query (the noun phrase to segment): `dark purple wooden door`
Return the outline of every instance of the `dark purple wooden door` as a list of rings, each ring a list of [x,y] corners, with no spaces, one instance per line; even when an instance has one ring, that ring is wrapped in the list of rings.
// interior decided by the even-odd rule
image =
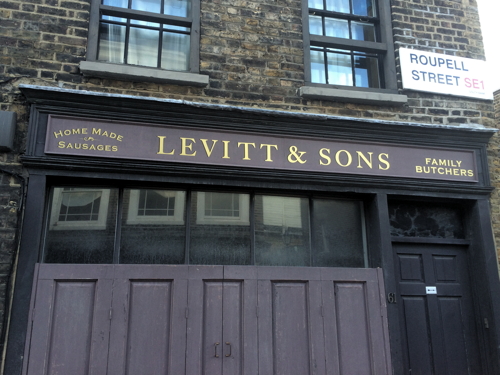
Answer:
[[[461,375],[482,374],[479,362],[478,347],[468,273],[465,248],[448,246],[396,244],[396,259],[397,275],[399,275],[400,312],[405,342],[407,374],[416,375]]]
[[[35,285],[32,333],[27,348],[28,360],[24,374],[49,374],[234,375],[300,375],[317,374],[374,375],[391,374],[383,285],[381,271],[373,269],[354,269],[229,266],[55,265],[41,264]]]

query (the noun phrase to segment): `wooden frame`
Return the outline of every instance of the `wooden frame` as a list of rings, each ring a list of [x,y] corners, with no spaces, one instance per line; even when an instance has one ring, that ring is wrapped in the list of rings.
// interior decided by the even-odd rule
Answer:
[[[173,26],[190,27],[190,58],[188,64],[188,68],[187,72],[195,73],[199,73],[199,46],[200,24],[200,0],[191,0],[191,17],[181,17],[158,14],[153,16],[150,12],[139,11],[102,5],[102,0],[92,0],[90,13],[89,28],[87,47],[87,61],[97,61],[99,37],[100,19],[102,11],[114,16],[127,18],[133,16],[135,19],[159,22],[167,22]]]
[[[305,81],[307,86],[313,86],[329,88],[340,88],[348,90],[353,90],[397,93],[398,86],[395,72],[395,59],[393,43],[391,15],[389,2],[382,0],[377,1],[378,17],[361,17],[372,21],[377,27],[376,34],[379,39],[379,42],[372,42],[315,35],[309,34],[309,9],[307,0],[302,0],[302,13],[304,45],[304,53]],[[310,50],[312,46],[337,48],[360,52],[374,53],[379,54],[382,67],[379,67],[381,88],[371,88],[347,86],[323,84],[311,82],[311,65]],[[347,18],[342,13],[328,12],[334,14],[336,18]]]

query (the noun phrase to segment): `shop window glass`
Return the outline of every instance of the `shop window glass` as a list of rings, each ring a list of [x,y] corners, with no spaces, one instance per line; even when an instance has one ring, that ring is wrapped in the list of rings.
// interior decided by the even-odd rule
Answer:
[[[422,237],[460,239],[466,238],[462,218],[461,209],[446,205],[423,203],[389,202],[389,214],[391,229],[391,235],[399,237]]]
[[[272,196],[257,195],[255,199],[255,264],[259,265],[300,266],[311,266],[311,255],[309,233],[309,215],[308,198],[303,198]]]
[[[45,253],[45,262],[50,263],[112,263],[113,256],[117,201],[117,189],[57,187],[51,190],[51,203]]]
[[[185,206],[185,191],[181,191],[150,189],[125,189],[123,201],[123,215],[121,227],[120,256],[120,263],[161,264],[183,264],[185,260],[185,222],[184,218]]]
[[[360,201],[340,200],[316,199],[313,202],[313,238],[315,246],[314,259],[314,265],[325,267],[368,267],[364,231],[362,205]]]
[[[251,264],[250,230],[249,209],[249,194],[208,192],[192,192],[192,203],[190,239],[189,260],[191,264],[219,264],[223,265],[232,264],[244,265]]]

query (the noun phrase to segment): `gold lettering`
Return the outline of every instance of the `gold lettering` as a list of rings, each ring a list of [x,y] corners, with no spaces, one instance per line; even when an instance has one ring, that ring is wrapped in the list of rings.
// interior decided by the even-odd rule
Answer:
[[[123,136],[122,135],[118,135],[117,138],[117,140],[121,142],[123,140]]]
[[[440,159],[439,161],[439,165],[446,166],[447,166],[447,160],[444,160]]]
[[[105,131],[100,135],[107,137],[108,137],[108,133],[109,132]]]
[[[93,128],[92,133],[93,134],[101,135],[102,130],[100,129]]]
[[[199,139],[201,140],[206,153],[208,157],[210,157],[214,149],[215,145],[218,141],[219,140],[212,140],[212,147],[210,148],[208,147],[207,142],[209,140],[205,139]]]
[[[445,170],[445,174],[448,175],[448,174],[452,175],[452,169],[450,168],[446,168]]]
[[[278,146],[277,145],[265,144],[261,144],[260,147],[261,150],[264,147],[266,147],[266,157],[265,161],[267,162],[271,162],[273,161],[271,157],[271,147],[276,148],[274,149],[278,150]]]
[[[64,135],[71,135],[72,134],[71,130],[68,129],[63,131]]]
[[[89,150],[96,150],[96,149],[95,145],[91,144],[93,145],[90,145]]]
[[[58,131],[60,132],[54,132],[55,139],[56,137],[57,139],[60,135],[62,138],[63,134],[62,131]]]
[[[363,168],[361,165],[361,159],[363,159],[363,160],[370,169],[372,169],[372,158],[373,152],[368,152],[369,157],[369,161],[362,152],[358,151],[356,151],[358,155],[358,164],[357,168]]]
[[[427,163],[428,165],[431,161],[431,158],[425,158],[426,165]]]
[[[458,176],[460,175],[459,170],[460,169],[455,169],[457,168],[453,169],[453,175]]]
[[[111,151],[111,146],[110,145],[106,145],[105,147],[105,151]]]
[[[174,155],[175,149],[172,149],[172,151],[167,153],[164,152],[164,143],[166,136],[158,136],[159,140],[159,149],[157,153],[157,154]]]
[[[460,170],[460,175],[463,176],[467,176],[467,171],[463,169]]]
[[[191,138],[188,138],[180,137],[181,141],[181,153],[178,155],[185,156],[194,156],[196,155],[196,151],[192,152],[191,154],[187,154],[186,151],[188,148],[191,152],[192,150],[193,144],[194,142],[195,144],[195,139]],[[191,141],[192,143],[188,144],[187,141]]]
[[[112,146],[112,151],[114,152],[118,151],[118,147],[116,146]]]
[[[97,148],[97,150],[102,151],[104,150],[104,146],[102,145],[98,145]]]
[[[58,144],[58,148],[65,148],[65,142],[63,141],[59,141]]]
[[[340,150],[336,153],[335,157],[337,164],[343,167],[348,167],[352,162],[352,157],[350,153],[346,150]],[[340,158],[341,153],[345,153],[347,157],[347,162],[346,164],[342,164]]]
[[[79,128],[77,129],[72,129],[72,134],[80,134],[80,129]]]
[[[109,138],[114,139],[117,137],[117,134],[112,132],[109,134]]]
[[[224,153],[222,158],[227,159],[231,158],[229,156],[229,145],[230,141],[222,141],[224,145]]]
[[[238,147],[240,147],[240,145],[244,145],[244,158],[241,160],[251,160],[249,157],[249,150],[248,146],[250,145],[254,147],[255,149],[255,143],[245,142],[238,142]]]
[[[87,150],[89,149],[89,145],[87,144],[83,144],[83,145],[82,149]]]
[[[82,128],[82,134],[89,134],[87,132],[87,128]]]
[[[422,167],[420,166],[416,166],[416,173],[422,173]]]
[[[432,159],[432,163],[430,164],[435,165],[439,165],[437,160],[436,159]]]
[[[326,162],[323,162],[323,160],[320,160],[320,165],[329,165],[331,164],[331,160],[330,156],[326,155],[325,153],[331,154],[330,153],[330,149],[326,148],[321,148],[319,152],[320,156],[326,160]]]
[[[73,147],[74,146],[70,143],[68,143],[66,147],[68,149],[72,149]]]
[[[474,175],[474,174],[473,170],[467,170],[467,174],[469,177],[473,177]]]
[[[457,160],[458,167],[460,167],[462,162],[462,161]]]
[[[379,162],[385,165],[386,166],[382,166],[380,163],[378,168],[382,170],[389,170],[390,168],[390,164],[388,160],[389,159],[389,155],[386,153],[380,153],[378,157]],[[385,156],[385,160],[384,158]]]
[[[437,169],[437,170],[439,174],[444,174],[444,168],[440,167]]]

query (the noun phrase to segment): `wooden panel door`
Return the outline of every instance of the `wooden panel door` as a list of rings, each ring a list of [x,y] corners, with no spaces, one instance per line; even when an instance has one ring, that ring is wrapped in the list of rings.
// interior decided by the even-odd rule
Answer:
[[[396,264],[396,273],[399,277],[399,306],[405,344],[407,374],[416,375],[477,375],[482,374],[479,360],[478,345],[466,258],[466,249],[458,246],[397,244],[395,248]]]
[[[391,373],[381,271],[373,269],[347,269],[287,267],[221,266],[105,265],[43,265],[38,265],[39,275],[35,278],[34,305],[35,310],[31,339],[27,346],[29,360],[25,374],[33,374],[188,375],[379,375]]]
[[[34,375],[88,375],[105,375],[108,360],[109,330],[113,274],[108,266],[68,265],[45,265],[37,265],[32,305],[32,320],[31,331],[27,341],[27,360],[24,364],[23,374]]]

